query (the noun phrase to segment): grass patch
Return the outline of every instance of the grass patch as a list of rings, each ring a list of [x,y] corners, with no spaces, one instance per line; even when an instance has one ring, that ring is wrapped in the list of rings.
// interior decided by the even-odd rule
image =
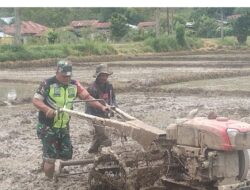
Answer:
[[[87,40],[85,41],[81,41],[81,43],[77,44],[64,44],[42,45],[28,45],[20,46],[8,45],[4,45],[0,46],[0,60],[1,62],[6,61],[35,60],[39,59],[54,58],[64,58],[70,56],[76,56],[99,55],[104,55],[117,54],[116,50],[109,44],[104,42],[92,41]]]
[[[249,36],[246,42],[246,44],[242,45],[239,44],[236,37],[234,36],[227,36],[225,37],[223,38],[225,39],[217,38],[213,40],[220,46],[224,46],[224,47],[226,46],[236,48],[240,49],[238,48],[241,48],[242,49],[250,47],[250,40]]]
[[[195,49],[202,47],[203,43],[200,39],[190,37],[186,37],[185,40],[185,46],[183,46],[179,45],[174,35],[172,35],[168,36],[164,35],[157,38],[153,38],[153,37],[148,38],[144,41],[145,45],[150,47],[156,52],[169,52],[182,50]]]
[[[116,54],[116,50],[110,45],[109,44],[97,41],[82,41],[82,43],[76,45],[72,45],[71,47],[74,51],[75,49],[76,54],[72,53],[72,56],[77,55],[83,56],[96,55],[101,55]]]
[[[223,39],[218,39],[217,41],[218,45],[225,46],[230,46],[235,47],[239,46],[239,44],[236,38],[234,37],[226,37]]]
[[[139,54],[143,53],[152,52],[154,51],[151,47],[146,45],[142,42],[131,42],[129,43],[117,44],[113,44],[113,46],[116,50],[118,53],[119,54],[129,54],[127,55],[135,54]]]

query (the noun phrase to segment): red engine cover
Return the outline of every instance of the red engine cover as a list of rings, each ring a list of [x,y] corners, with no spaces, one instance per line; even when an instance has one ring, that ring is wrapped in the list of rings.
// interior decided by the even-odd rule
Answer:
[[[204,143],[203,145],[207,146],[207,147],[216,149],[221,150],[226,150],[241,149],[236,146],[242,147],[241,143],[244,146],[250,146],[250,124],[243,122],[242,122],[235,120],[231,120],[227,118],[222,117],[218,117],[215,119],[209,119],[201,117],[195,117],[195,118],[185,121],[183,127],[187,127],[196,131],[195,134],[198,133],[203,135],[201,140],[199,140],[203,142],[198,142],[198,146],[201,146],[200,143]],[[237,139],[237,143],[239,144],[233,144],[230,140],[229,136],[227,132],[227,129],[234,129],[238,130]],[[198,137],[196,138],[201,138],[200,136],[194,135]],[[181,130],[181,128],[178,129]]]

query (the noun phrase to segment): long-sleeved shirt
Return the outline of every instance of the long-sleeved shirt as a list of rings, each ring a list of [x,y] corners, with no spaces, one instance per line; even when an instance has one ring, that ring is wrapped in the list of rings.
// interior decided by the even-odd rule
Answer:
[[[116,102],[115,93],[113,87],[111,83],[107,82],[106,83],[101,85],[99,84],[95,81],[87,88],[87,90],[91,96],[92,96],[96,99],[103,99],[106,103],[107,104],[111,106],[117,106]],[[88,104],[86,104],[86,113],[96,116],[101,117],[107,117],[107,115],[103,112],[102,111],[95,108]],[[102,103],[104,102],[99,102]]]

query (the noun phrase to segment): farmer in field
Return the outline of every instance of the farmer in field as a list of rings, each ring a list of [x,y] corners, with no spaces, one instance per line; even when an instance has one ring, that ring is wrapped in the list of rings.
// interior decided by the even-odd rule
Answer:
[[[43,81],[40,85],[35,94],[32,101],[35,107],[39,108],[39,113],[38,118],[39,122],[37,126],[37,135],[41,140],[43,147],[43,170],[48,178],[53,178],[55,163],[54,165],[56,159],[68,160],[72,158],[72,146],[69,131],[69,125],[70,117],[66,112],[61,113],[57,113],[56,109],[59,107],[64,107],[65,105],[68,109],[72,109],[73,107],[72,103],[64,104],[67,102],[73,101],[77,97],[84,100],[90,100],[94,99],[82,86],[78,81],[71,79],[72,73],[72,65],[64,60],[60,60],[57,65],[56,75]],[[96,101],[91,101],[90,105],[104,113],[105,113],[109,110],[109,106],[103,105]]]
[[[103,104],[107,104],[111,106],[117,106],[116,104],[115,93],[112,84],[108,81],[108,77],[114,73],[110,71],[109,72],[108,66],[105,64],[101,64],[97,66],[96,71],[94,75],[95,80],[87,89],[90,95],[94,97],[96,99],[102,99],[106,102],[102,102]],[[105,131],[105,127],[103,126],[93,124],[93,125],[95,132],[92,143],[88,151],[90,153],[94,153],[98,152],[98,148],[101,146],[111,146],[111,141]],[[108,118],[109,117],[107,113],[108,112],[104,112],[101,110],[96,108],[89,104],[87,104],[86,109],[86,113],[96,116],[104,118]]]

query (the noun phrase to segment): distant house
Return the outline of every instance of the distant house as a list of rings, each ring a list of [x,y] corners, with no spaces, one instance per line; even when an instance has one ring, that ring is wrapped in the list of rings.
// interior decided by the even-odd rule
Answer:
[[[30,36],[34,36],[38,37],[42,36],[45,32],[47,32],[49,28],[43,25],[30,21],[22,21],[21,24],[21,29],[20,31],[22,39],[24,43],[26,42],[26,38]],[[14,36],[16,28],[15,29],[15,24],[11,24],[13,25],[6,26],[3,28],[3,32],[10,35]]]
[[[138,26],[129,24],[126,24],[129,28],[134,29],[138,29]]]
[[[98,22],[94,24],[94,27],[97,29],[101,29],[99,30],[105,29],[109,29],[111,26],[111,22]]]
[[[85,28],[92,27],[97,23],[100,21],[96,20],[80,20],[78,21],[72,21],[70,24],[70,26],[76,29],[81,28]]]
[[[141,22],[137,24],[139,25],[137,25],[139,29],[147,30],[152,29],[154,29],[156,24],[156,22],[151,21],[153,22],[150,21],[148,22]]]
[[[91,33],[89,34],[90,38],[94,38],[99,34],[103,35],[108,39],[110,35],[110,31],[111,23],[109,22],[99,22],[99,20],[81,20],[79,21],[73,21],[70,23],[70,27],[77,33],[75,34],[81,33],[79,32],[83,29],[91,29]],[[85,35],[87,35],[86,33]]]
[[[21,35],[24,36],[40,36],[49,29],[47,28],[49,27],[44,26],[34,22],[30,21],[22,21],[21,24]],[[14,35],[15,33],[15,24],[11,24],[13,25],[3,27],[3,31],[7,34]]]
[[[231,15],[226,17],[228,21],[233,20],[235,20],[242,16],[241,14],[233,14],[235,15]]]
[[[13,23],[14,19],[14,17],[0,17],[0,44],[13,44],[14,40],[14,37],[5,33],[4,31],[3,33],[3,28],[7,26],[12,23]]]
[[[1,32],[3,28],[13,22],[13,18],[15,17],[0,17],[0,30]]]
[[[190,28],[193,29],[194,27],[194,22],[186,22],[185,26],[186,28]]]
[[[95,33],[92,37],[95,38],[95,36],[101,35],[103,39],[104,37],[107,40],[109,40],[111,33],[111,22],[97,22],[99,23],[95,23],[93,27],[94,27]]]
[[[223,25],[228,25],[230,23],[228,21],[224,20],[216,20],[216,23],[220,26],[223,22]]]
[[[110,32],[111,22],[98,22],[93,25],[93,26],[97,31],[106,33],[109,32]]]
[[[0,32],[0,44],[12,44],[14,40],[14,37],[10,35],[3,33],[5,32]]]

